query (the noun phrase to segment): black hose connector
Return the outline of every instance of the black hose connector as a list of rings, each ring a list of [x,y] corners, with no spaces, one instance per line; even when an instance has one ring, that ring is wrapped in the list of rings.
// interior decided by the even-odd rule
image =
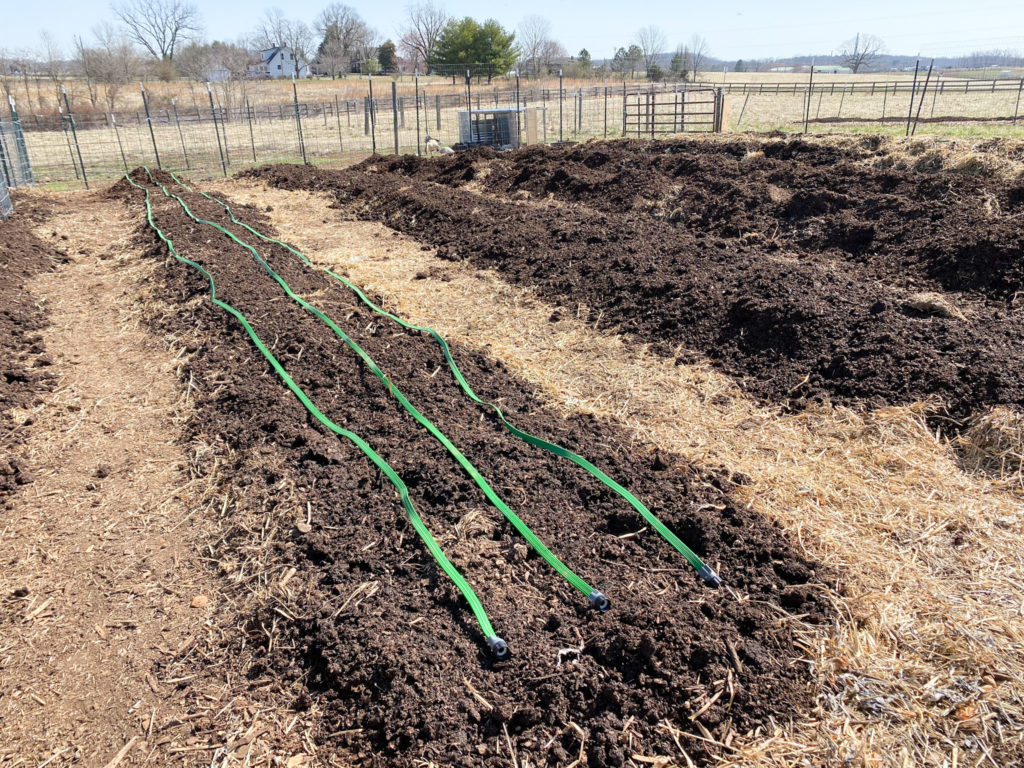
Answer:
[[[487,644],[495,656],[499,660],[504,660],[509,657],[510,653],[507,643],[501,638],[495,635],[487,638]]]
[[[709,586],[713,588],[717,588],[721,586],[723,582],[721,578],[717,574],[710,566],[705,564],[698,572],[699,577]]]
[[[605,612],[611,607],[610,599],[601,592],[595,589],[590,594],[587,599],[590,605],[601,612]]]

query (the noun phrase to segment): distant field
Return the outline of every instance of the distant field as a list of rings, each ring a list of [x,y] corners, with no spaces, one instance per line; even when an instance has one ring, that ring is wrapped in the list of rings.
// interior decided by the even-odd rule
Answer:
[[[214,84],[218,106],[231,106],[220,102],[242,103],[246,99],[253,105],[281,104],[293,100],[291,80],[251,81],[234,84],[225,91],[224,84]],[[333,80],[320,78],[301,80],[296,83],[299,100],[304,102],[365,97],[368,91],[368,79],[364,76],[351,75]],[[205,84],[183,79],[171,83],[151,82],[146,84],[152,108],[170,107],[171,98],[175,99],[179,107],[191,108],[208,106]],[[57,104],[53,83],[40,79],[29,81],[28,94],[24,82],[12,80],[8,83],[23,115],[55,113]],[[720,72],[701,72],[697,79],[701,84],[746,83],[806,83],[808,73]],[[886,82],[912,80],[913,72],[878,72],[854,75],[816,72],[814,78],[816,83]],[[69,77],[65,83],[75,112],[83,114],[107,111],[102,101],[94,110],[89,101],[85,82]],[[396,82],[399,95],[413,95],[413,75],[396,76],[378,76],[374,78],[375,96],[389,93],[392,80]],[[118,93],[115,112],[141,110],[143,106],[137,86],[126,86]],[[568,90],[603,85],[621,85],[623,77],[616,75],[610,78],[564,79],[562,86]],[[451,77],[423,76],[418,79],[422,91],[429,93],[452,92],[453,82]],[[514,78],[496,77],[490,83],[474,81],[473,88],[481,91],[508,90],[515,87]],[[521,88],[558,89],[558,77],[522,79]],[[987,77],[999,76],[990,70],[948,71],[933,76],[942,78]],[[1024,76],[1024,70],[1008,70],[1014,72],[1014,77]],[[646,81],[626,78],[632,85]],[[462,87],[462,81],[456,78],[455,88]]]

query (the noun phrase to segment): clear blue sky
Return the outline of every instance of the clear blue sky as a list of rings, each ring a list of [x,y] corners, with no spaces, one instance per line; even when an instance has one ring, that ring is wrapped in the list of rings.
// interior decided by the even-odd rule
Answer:
[[[600,2],[596,0],[525,0],[497,4],[452,0],[435,2],[453,15],[494,16],[506,27],[515,28],[523,17],[536,13],[551,21],[554,36],[573,54],[585,46],[594,58],[610,57],[616,47],[630,42],[639,28],[653,23],[664,29],[671,48],[699,33],[709,41],[711,55],[727,59],[780,57],[810,53],[827,54],[858,31],[881,36],[892,53],[929,56],[958,55],[979,49],[1008,48],[1024,51],[1024,0],[980,0],[976,3],[948,0],[863,0],[853,3],[830,0],[798,0],[794,2],[708,2],[685,4],[675,0],[641,0],[637,2]],[[38,47],[40,31],[48,29],[60,45],[69,46],[73,34],[91,38],[91,30],[98,22],[114,20],[109,3],[92,0],[42,0],[13,6],[0,23],[0,48],[16,51]],[[290,17],[312,22],[327,0],[299,0],[262,4],[248,0],[199,1],[207,39],[236,40],[250,32],[265,9],[278,5]],[[386,37],[397,38],[408,0],[356,0],[348,3]]]

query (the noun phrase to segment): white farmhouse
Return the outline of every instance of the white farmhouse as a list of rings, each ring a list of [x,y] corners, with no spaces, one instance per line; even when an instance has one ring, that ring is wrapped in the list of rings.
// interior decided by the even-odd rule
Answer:
[[[291,50],[285,46],[277,46],[259,52],[260,62],[253,68],[253,77],[260,79],[275,79],[279,78],[304,77],[308,76],[308,67],[300,64]]]

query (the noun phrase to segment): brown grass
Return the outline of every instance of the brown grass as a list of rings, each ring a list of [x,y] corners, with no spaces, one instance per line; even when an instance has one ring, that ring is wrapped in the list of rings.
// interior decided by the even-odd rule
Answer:
[[[487,350],[528,381],[556,408],[591,413],[626,424],[646,449],[666,448],[704,466],[721,466],[748,476],[751,482],[737,491],[743,500],[780,524],[808,554],[841,574],[833,594],[841,618],[829,632],[800,629],[807,663],[817,678],[820,707],[808,718],[748,737],[724,749],[726,765],[996,765],[1021,752],[1024,691],[1024,634],[1019,613],[1024,602],[1024,567],[1019,551],[1024,496],[1014,484],[980,471],[965,471],[953,447],[929,432],[925,418],[934,403],[869,411],[822,407],[791,416],[755,404],[726,377],[706,365],[675,366],[625,337],[595,332],[587,306],[568,306],[558,322],[549,322],[554,309],[527,290],[510,287],[492,274],[437,258],[433,252],[376,224],[351,221],[340,227],[326,200],[313,195],[226,182],[220,187],[240,201],[273,206],[273,224],[320,265],[343,269],[361,286],[384,293],[390,307],[414,322],[432,325],[453,341]],[[992,427],[979,427],[971,446],[985,464],[1014,456],[1013,429],[992,440]],[[713,563],[728,574],[728,563]],[[682,754],[669,759],[686,765]]]

